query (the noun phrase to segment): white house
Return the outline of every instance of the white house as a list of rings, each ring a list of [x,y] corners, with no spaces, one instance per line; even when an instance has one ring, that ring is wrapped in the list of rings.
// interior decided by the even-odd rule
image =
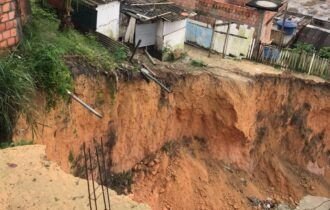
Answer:
[[[119,28],[120,6],[120,2],[117,0],[81,0],[83,1],[78,1],[78,5],[74,6],[74,11],[72,17],[74,23],[78,27],[85,31],[96,31],[100,33],[116,40],[119,38]]]
[[[161,52],[162,52],[166,49],[172,51],[179,49],[183,50],[184,46],[186,30],[186,23],[188,17],[195,14],[177,6],[170,2],[156,3],[135,3],[127,2],[122,4],[121,13],[123,14],[121,27],[123,27],[121,36],[123,37],[124,41],[136,45],[140,39],[141,41],[139,47],[152,47]]]

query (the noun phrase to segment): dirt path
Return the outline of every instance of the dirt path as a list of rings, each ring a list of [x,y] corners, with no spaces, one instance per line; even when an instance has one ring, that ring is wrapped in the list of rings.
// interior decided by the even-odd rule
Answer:
[[[45,155],[45,146],[37,145],[31,145],[0,150],[0,210],[19,209],[71,209],[88,209],[87,188],[86,181],[75,177],[62,171],[57,164],[46,160]],[[112,210],[128,210],[126,209],[142,210],[151,209],[146,205],[137,203],[124,196],[117,196],[114,191],[110,191]],[[102,209],[102,199],[99,200],[98,206]]]
[[[268,74],[271,75],[279,75],[285,72],[280,70],[274,68],[274,67],[258,63],[245,60],[222,59],[221,55],[213,54],[208,58],[208,51],[191,46],[185,44],[185,50],[190,58],[196,60],[200,60],[207,64],[209,68],[213,73],[218,74],[223,74],[224,70],[230,72],[237,72],[246,73],[250,75]],[[290,72],[291,75],[298,78],[308,80],[312,80],[316,82],[322,83],[327,81],[319,77],[311,75],[301,74],[293,72]]]

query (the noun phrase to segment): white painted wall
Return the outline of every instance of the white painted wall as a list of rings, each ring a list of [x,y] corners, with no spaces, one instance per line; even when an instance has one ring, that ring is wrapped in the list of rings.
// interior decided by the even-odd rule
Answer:
[[[103,34],[116,40],[119,38],[119,24],[120,6],[120,2],[118,1],[114,1],[106,4],[100,5],[96,8],[97,12],[97,27],[96,31]]]
[[[231,54],[236,56],[240,56],[240,54],[245,54],[243,55],[247,56],[249,49],[249,48],[252,43],[254,31],[255,29],[252,27],[249,28],[247,25],[243,25],[231,24],[230,27],[230,34],[241,35],[239,36],[247,37],[247,39],[237,38],[239,37],[229,36],[228,38],[228,42],[227,49],[225,53],[227,55]],[[218,52],[222,53],[226,35],[225,34],[215,33],[214,35],[212,49],[213,49]],[[229,26],[218,26],[217,28],[216,26],[216,31],[227,32],[227,27]],[[222,21],[217,21],[217,23],[222,23]]]
[[[163,48],[169,48],[172,50],[179,49],[183,49],[184,47],[185,38],[186,30],[186,20],[178,20],[180,21],[168,22],[164,22],[163,37]]]

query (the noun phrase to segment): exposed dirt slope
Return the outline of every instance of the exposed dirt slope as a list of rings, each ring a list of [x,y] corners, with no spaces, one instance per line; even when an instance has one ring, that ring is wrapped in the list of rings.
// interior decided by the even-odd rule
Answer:
[[[169,94],[162,92],[158,86],[153,83],[148,83],[136,75],[125,82],[126,76],[118,85],[118,92],[113,95],[113,82],[102,76],[87,77],[83,75],[76,78],[76,94],[103,114],[104,118],[98,119],[75,102],[61,105],[55,110],[40,117],[40,123],[46,125],[38,130],[37,142],[47,145],[47,156],[59,163],[62,168],[69,171],[70,165],[68,158],[70,150],[78,158],[82,142],[90,143],[94,136],[97,140],[102,137],[106,143],[110,167],[113,172],[119,172],[130,169],[150,155],[157,154],[168,141],[180,142],[186,139],[204,139],[203,152],[193,147],[197,157],[185,152],[185,145],[179,152],[179,156],[172,159],[162,156],[163,171],[153,179],[148,178],[132,185],[143,190],[133,190],[136,199],[146,201],[155,209],[166,207],[165,201],[171,209],[230,209],[235,205],[242,210],[248,206],[245,196],[252,194],[256,196],[279,198],[293,203],[307,193],[329,197],[330,189],[329,185],[330,175],[330,84],[302,80],[286,75],[271,76],[267,75],[245,76],[228,72],[224,72],[217,74],[198,72],[187,74],[168,73],[161,74],[174,91]],[[167,179],[167,170],[175,171],[177,181],[170,184],[165,193],[161,193],[163,186],[159,180]],[[24,130],[24,122],[18,125],[17,138],[27,138],[30,130]],[[240,179],[247,180],[247,186],[242,186]],[[225,166],[229,166],[233,172],[228,172]]]
[[[39,145],[24,146],[0,150],[0,209],[4,210],[19,209],[77,209],[81,210],[86,209],[90,209],[88,205],[88,197],[86,180],[74,177],[61,170],[58,165],[47,160],[45,154],[45,146]],[[110,190],[111,202],[111,209],[124,210],[130,209],[139,210],[146,210],[151,209],[146,205],[139,204],[124,196],[119,196],[114,192]],[[98,199],[98,207],[102,208],[103,203],[102,199]]]

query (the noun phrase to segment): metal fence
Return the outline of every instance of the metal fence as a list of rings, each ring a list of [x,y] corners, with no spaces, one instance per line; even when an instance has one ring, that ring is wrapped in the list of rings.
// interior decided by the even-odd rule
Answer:
[[[263,63],[272,65],[276,67],[287,69],[295,71],[309,74],[319,76],[325,78],[330,78],[330,60],[323,58],[319,57],[316,53],[311,54],[303,51],[299,52],[293,51],[295,50],[284,48],[286,49],[281,49],[275,46],[267,45],[269,46],[261,46],[261,52],[256,61]]]

